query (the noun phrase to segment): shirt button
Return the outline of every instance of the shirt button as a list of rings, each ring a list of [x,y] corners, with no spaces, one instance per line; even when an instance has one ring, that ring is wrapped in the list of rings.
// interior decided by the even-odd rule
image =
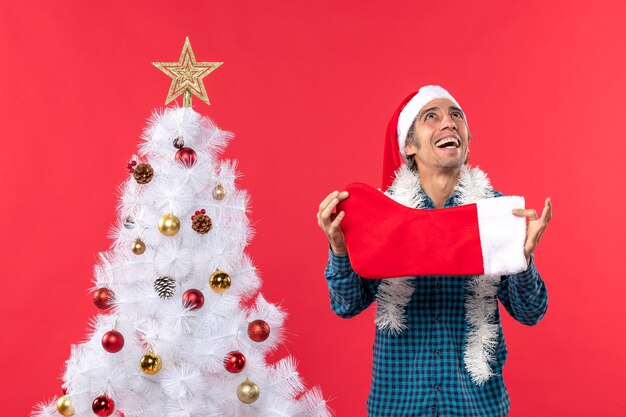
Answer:
[[[435,390],[438,391],[440,391],[440,386],[436,385],[438,386],[435,386]]]
[[[438,322],[440,321],[440,317],[437,313],[437,315],[435,315],[434,320]]]
[[[437,411],[437,406],[432,406],[432,410],[433,412]]]
[[[441,288],[441,283],[439,282],[438,281],[435,285],[436,288]]]
[[[436,356],[439,356],[440,355],[440,351],[438,350],[436,350],[435,353]]]

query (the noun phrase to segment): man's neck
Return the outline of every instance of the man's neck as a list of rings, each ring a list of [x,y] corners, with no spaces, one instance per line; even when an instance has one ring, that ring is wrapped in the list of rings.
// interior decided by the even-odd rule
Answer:
[[[421,186],[424,191],[431,199],[435,207],[439,208],[443,207],[446,201],[453,193],[460,180],[460,167],[448,169],[447,170],[435,169],[419,169],[419,174]]]

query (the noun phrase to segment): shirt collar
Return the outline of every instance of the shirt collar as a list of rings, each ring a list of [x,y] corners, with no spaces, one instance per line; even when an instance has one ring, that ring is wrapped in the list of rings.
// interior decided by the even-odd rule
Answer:
[[[456,203],[460,193],[457,187],[453,193],[446,201],[444,204],[444,208],[456,206]],[[423,198],[424,204],[424,208],[432,209],[435,208],[434,204],[431,198],[425,193],[423,189],[419,189],[419,193]]]

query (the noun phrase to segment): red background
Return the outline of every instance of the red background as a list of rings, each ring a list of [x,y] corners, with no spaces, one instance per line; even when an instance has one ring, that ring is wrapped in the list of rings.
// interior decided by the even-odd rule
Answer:
[[[623,2],[518,2],[494,0],[481,2],[278,2],[84,2],[3,2],[0,6],[0,93],[1,269],[0,305],[2,384],[0,407],[2,416],[24,416],[37,401],[60,394],[59,376],[72,344],[83,340],[89,318],[96,313],[88,293],[97,252],[108,249],[107,231],[115,220],[116,188],[128,174],[125,167],[150,112],[163,104],[170,81],[150,63],[176,60],[188,34],[198,60],[226,62],[205,79],[211,107],[195,99],[196,109],[237,135],[225,155],[239,160],[244,177],[238,183],[252,194],[252,220],[258,233],[248,249],[264,279],[263,295],[288,309],[288,341],[280,353],[293,353],[308,385],[320,385],[339,417],[365,415],[365,401],[369,389],[374,308],[348,321],[331,314],[323,271],[327,256],[325,239],[315,221],[316,206],[327,193],[353,180],[379,185],[384,132],[389,117],[403,96],[426,83],[442,84],[459,100],[467,114],[472,134],[470,161],[488,172],[496,188],[504,193],[525,195],[529,206],[540,209],[546,196],[553,198],[554,217],[536,252],[537,265],[549,289],[548,315],[536,327],[524,327],[503,313],[503,326],[510,354],[504,372],[512,403],[511,416],[626,416],[624,263],[624,126],[626,10]]]

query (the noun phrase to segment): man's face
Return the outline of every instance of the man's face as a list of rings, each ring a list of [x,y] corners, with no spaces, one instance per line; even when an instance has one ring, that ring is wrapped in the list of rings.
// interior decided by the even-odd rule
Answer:
[[[405,150],[407,156],[414,155],[419,170],[425,167],[443,169],[461,167],[467,158],[468,150],[469,133],[463,112],[448,99],[440,98],[432,101],[425,105],[415,121],[413,127],[415,141],[408,138]]]

